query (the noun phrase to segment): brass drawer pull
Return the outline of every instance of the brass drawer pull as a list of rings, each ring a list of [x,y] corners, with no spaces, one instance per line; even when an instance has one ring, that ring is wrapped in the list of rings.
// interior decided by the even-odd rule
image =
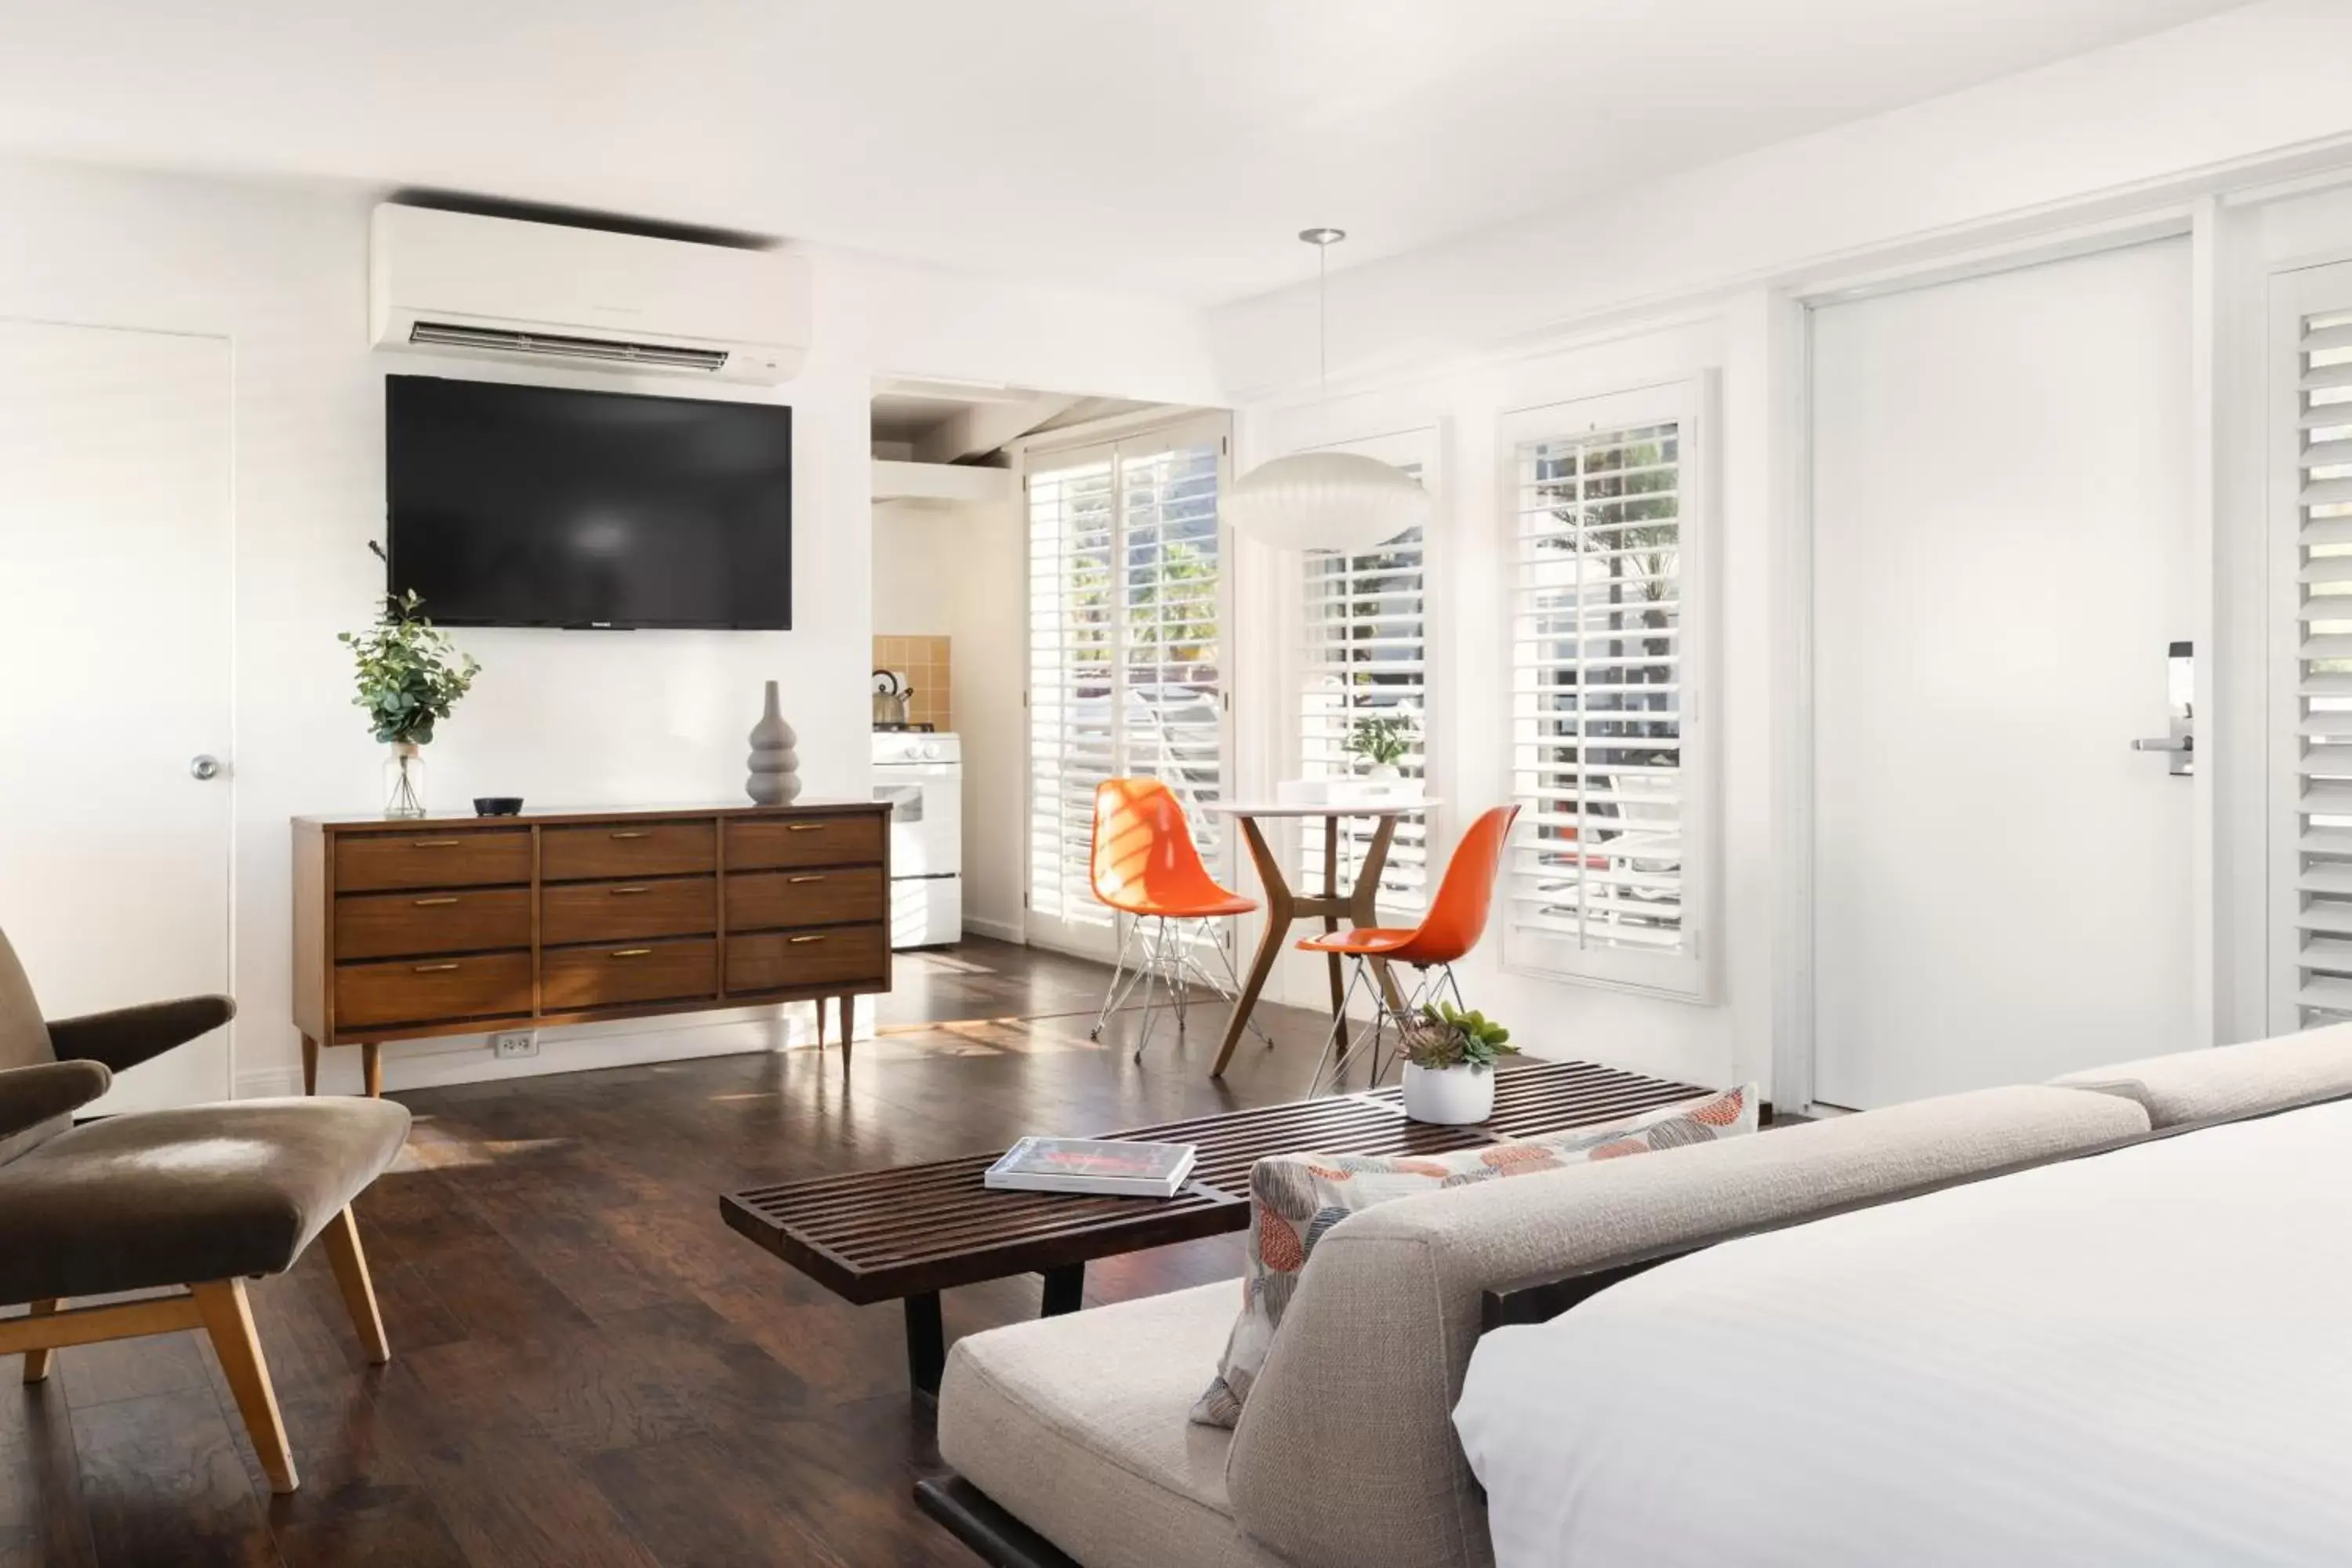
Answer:
[[[824,823],[794,823],[788,825],[788,830],[793,832],[821,831],[830,825]]]
[[[462,838],[423,839],[412,841],[412,847],[422,849],[459,847],[463,842]]]
[[[610,835],[611,838],[617,840],[641,839],[650,836],[647,830],[614,830]]]
[[[808,943],[820,942],[827,939],[824,934],[794,936],[789,939],[790,944],[795,945]]]
[[[460,901],[458,896],[439,896],[436,897],[421,898],[413,900],[414,907],[432,907],[454,905]]]
[[[610,957],[616,960],[646,956],[650,955],[653,949],[641,947],[612,951]]]
[[[823,874],[793,875],[787,879],[790,884],[796,884],[820,882],[825,879]]]
[[[413,972],[420,973],[455,971],[462,967],[456,961],[432,963],[421,963],[413,966]]]
[[[632,885],[609,889],[610,896],[625,896],[645,894],[651,890],[648,887],[642,885]]]

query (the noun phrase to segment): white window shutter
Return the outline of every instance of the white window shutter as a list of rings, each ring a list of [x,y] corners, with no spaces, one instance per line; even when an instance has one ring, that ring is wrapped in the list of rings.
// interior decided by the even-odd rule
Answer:
[[[2294,369],[2298,455],[2292,484],[2295,510],[2296,643],[2294,673],[2297,718],[2294,819],[2294,997],[2299,1023],[2305,1026],[2352,1019],[2352,308],[2294,314]]]
[[[1509,769],[1511,796],[1520,806],[1503,882],[1506,962],[1517,968],[1704,999],[1708,989],[1705,931],[1713,838],[1712,780],[1695,720],[1706,673],[1704,618],[1696,613],[1705,530],[1697,498],[1696,398],[1689,386],[1598,399],[1508,416]]]

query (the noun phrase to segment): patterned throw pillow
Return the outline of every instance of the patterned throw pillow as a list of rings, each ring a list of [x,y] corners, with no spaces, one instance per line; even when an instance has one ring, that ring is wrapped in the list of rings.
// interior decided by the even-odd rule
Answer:
[[[1661,1109],[1623,1121],[1464,1151],[1418,1157],[1298,1154],[1262,1158],[1251,1170],[1252,1213],[1244,1303],[1220,1364],[1219,1373],[1189,1414],[1195,1424],[1234,1426],[1310,1254],[1324,1235],[1350,1214],[1396,1198],[1751,1132],[1758,1127],[1758,1087],[1752,1084],[1716,1096]]]

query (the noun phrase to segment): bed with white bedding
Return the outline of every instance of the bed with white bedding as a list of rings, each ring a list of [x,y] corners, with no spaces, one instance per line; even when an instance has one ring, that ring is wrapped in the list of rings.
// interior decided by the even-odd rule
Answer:
[[[2336,1103],[2151,1142],[1716,1247],[1617,1284],[1549,1323],[1493,1331],[1473,1355],[1454,1423],[1486,1496],[1498,1568],[1895,1568],[2352,1563],[2352,1103]]]

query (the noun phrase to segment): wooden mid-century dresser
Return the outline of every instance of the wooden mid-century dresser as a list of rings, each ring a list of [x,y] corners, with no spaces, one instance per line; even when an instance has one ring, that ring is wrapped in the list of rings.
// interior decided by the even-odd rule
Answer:
[[[845,1069],[856,996],[890,988],[888,805],[865,801],[761,806],[533,813],[520,817],[298,818],[294,824],[294,1020],[302,1036],[305,1091],[314,1092],[321,1046],[362,1046],[368,1093],[381,1094],[383,1041],[815,999],[822,1043],[824,998],[839,997]]]

